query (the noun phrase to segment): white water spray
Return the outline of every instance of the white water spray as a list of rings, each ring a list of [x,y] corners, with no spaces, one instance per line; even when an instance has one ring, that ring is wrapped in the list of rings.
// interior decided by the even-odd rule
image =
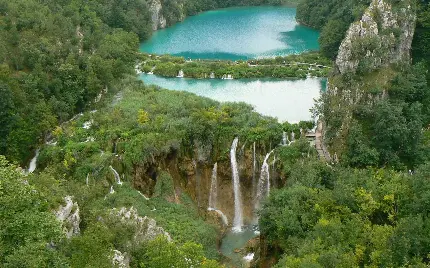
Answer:
[[[184,77],[184,73],[183,70],[180,70],[178,73],[177,77],[179,78],[183,78]]]
[[[288,137],[287,138],[287,134],[284,130],[282,138],[282,144],[283,146],[287,145]]]
[[[230,153],[233,182],[234,198],[234,210],[233,231],[240,232],[242,231],[243,222],[242,209],[242,205],[240,187],[240,181],[237,162],[236,157],[236,151],[239,140],[237,136],[233,141]]]
[[[37,159],[39,155],[39,149],[37,149],[36,152],[35,156],[31,159],[28,170],[27,169],[27,173],[33,173],[35,170],[37,166]]]
[[[253,174],[252,187],[253,193],[252,197],[254,198],[256,194],[256,168],[257,164],[256,159],[256,144],[254,141],[253,146]]]
[[[268,159],[273,152],[275,150],[273,150],[267,154],[263,162],[263,164],[261,170],[260,179],[258,183],[257,193],[255,206],[255,210],[259,210],[261,207],[261,201],[270,194],[270,175]]]
[[[227,226],[228,226],[228,219],[227,217],[221,210],[212,208],[208,208],[208,211],[213,211],[217,213],[221,219],[224,225]]]
[[[118,185],[122,185],[123,184],[121,180],[120,181],[120,176],[116,170],[111,166],[109,166],[114,175],[116,182]]]

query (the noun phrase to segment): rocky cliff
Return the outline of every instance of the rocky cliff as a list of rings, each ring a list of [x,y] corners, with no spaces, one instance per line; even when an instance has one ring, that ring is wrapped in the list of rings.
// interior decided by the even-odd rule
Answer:
[[[217,161],[218,171],[217,196],[216,209],[220,211],[227,216],[227,220],[223,219],[221,215],[215,211],[208,211],[211,186],[212,174],[215,160],[204,157],[196,151],[194,158],[186,157],[180,158],[176,155],[172,155],[166,159],[156,161],[157,164],[153,166],[137,166],[134,172],[134,176],[133,181],[134,187],[146,196],[153,197],[157,182],[160,178],[161,172],[167,172],[172,178],[174,190],[172,196],[166,198],[171,202],[181,202],[180,197],[182,192],[186,192],[193,200],[198,207],[202,214],[205,214],[208,220],[213,222],[212,218],[218,217],[217,223],[223,230],[226,226],[222,223],[226,221],[231,225],[234,217],[234,196],[231,165],[229,158]],[[239,144],[237,153],[243,209],[243,213],[245,224],[248,224],[254,221],[254,209],[256,194],[256,186],[260,173],[262,161],[268,149],[257,147],[256,154],[256,163],[255,174],[253,171],[253,148],[252,144]],[[272,162],[270,168],[270,172],[271,184],[275,186],[280,185],[279,179],[273,168]]]
[[[350,27],[345,38],[341,44],[336,61],[336,71],[329,79],[327,93],[323,98],[322,113],[325,123],[324,137],[331,153],[341,156],[345,149],[350,123],[354,118],[353,114],[354,108],[361,104],[370,104],[375,103],[387,96],[390,82],[396,74],[395,64],[410,64],[410,54],[416,20],[415,2],[411,0],[394,1],[390,0],[373,0],[359,21],[354,22]]]
[[[165,28],[167,25],[167,21],[162,12],[162,5],[160,1],[161,0],[153,0],[149,2],[151,18],[152,20],[152,27],[154,31]]]
[[[393,63],[401,61],[409,61],[410,57],[410,52],[415,28],[416,16],[415,11],[411,2],[406,0],[400,1],[395,1],[395,5],[390,3],[394,1],[385,0],[373,0],[359,21],[353,23],[350,27],[345,38],[341,44],[336,62],[336,66],[341,74],[349,72],[355,72],[359,68],[365,68],[369,71]]]

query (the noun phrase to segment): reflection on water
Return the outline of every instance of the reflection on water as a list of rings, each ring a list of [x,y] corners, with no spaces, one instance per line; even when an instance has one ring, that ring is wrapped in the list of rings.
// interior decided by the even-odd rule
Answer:
[[[258,236],[257,226],[247,226],[249,227],[244,227],[242,232],[234,232],[230,231],[226,233],[222,240],[221,248],[220,249],[222,254],[230,259],[229,264],[235,265],[237,267],[246,267],[245,264],[250,261],[251,254],[245,254],[245,252],[235,252],[235,250],[239,250],[244,248],[246,244],[249,240]]]
[[[302,120],[311,120],[312,116],[309,110],[314,106],[314,99],[319,98],[321,91],[325,89],[326,84],[326,80],[317,78],[297,79],[284,80],[272,79],[248,79],[230,80],[208,79],[168,78],[159,77],[154,75],[141,74],[141,78],[145,83],[157,85],[163,88],[185,91],[193,93],[219,101],[226,102],[244,102],[253,105],[256,111],[264,115],[275,117],[281,122],[287,121],[291,123],[298,122]]]
[[[300,25],[295,21],[296,9],[287,7],[241,7],[216,10],[202,13],[198,15],[186,18],[184,22],[178,23],[171,27],[155,32],[150,40],[143,43],[140,48],[143,52],[181,56],[188,58],[215,59],[228,59],[232,60],[289,55],[311,50],[319,50],[318,42],[319,32],[310,28]]]

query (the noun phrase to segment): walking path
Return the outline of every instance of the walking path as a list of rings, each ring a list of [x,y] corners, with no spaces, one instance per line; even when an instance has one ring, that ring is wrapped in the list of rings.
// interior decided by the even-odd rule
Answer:
[[[318,125],[315,134],[315,146],[319,156],[319,158],[324,160],[327,162],[331,162],[331,157],[326,147],[323,142],[323,134],[322,136],[323,130],[323,125],[321,121],[318,121]]]

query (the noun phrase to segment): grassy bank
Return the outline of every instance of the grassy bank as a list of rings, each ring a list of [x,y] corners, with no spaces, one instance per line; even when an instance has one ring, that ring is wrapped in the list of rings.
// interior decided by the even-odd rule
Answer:
[[[200,79],[211,78],[216,78],[220,79],[229,77],[229,75],[233,78],[237,79],[244,78],[306,78],[307,76],[318,77],[327,77],[331,69],[332,62],[317,52],[309,52],[298,55],[291,55],[282,57],[233,61],[221,60],[187,60],[182,57],[178,57],[167,55],[151,55],[142,53],[139,58],[140,62],[138,69],[144,73],[152,72],[154,74],[166,77],[177,77],[182,69],[184,77]]]

